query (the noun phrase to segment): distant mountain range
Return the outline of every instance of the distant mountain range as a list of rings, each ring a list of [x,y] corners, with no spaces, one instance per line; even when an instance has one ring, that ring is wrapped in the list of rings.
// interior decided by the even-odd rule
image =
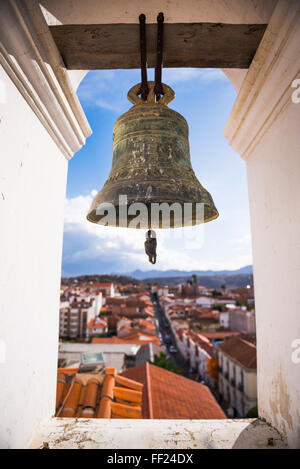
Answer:
[[[236,274],[234,275],[226,274],[224,275],[220,275],[198,276],[198,285],[205,287],[217,289],[221,288],[224,284],[228,289],[243,288],[249,285],[253,285],[253,274]],[[177,285],[186,283],[190,276],[184,276],[182,277],[167,277],[161,278],[157,277],[144,279],[143,282],[148,284],[157,283],[161,285]]]
[[[213,288],[220,288],[223,284],[228,288],[239,288],[244,287],[249,284],[253,284],[252,266],[247,266],[236,270],[211,271],[213,270],[203,271],[184,271],[176,270],[160,271],[156,270],[146,271],[137,270],[126,275],[103,274],[85,275],[75,276],[62,279],[67,284],[75,279],[80,283],[91,281],[98,282],[116,282],[124,285],[130,283],[137,284],[144,283],[148,284],[152,283],[156,283],[164,285],[176,285],[186,283],[188,279],[190,279],[192,275],[197,275],[198,279],[198,285]]]
[[[124,274],[139,280],[152,279],[160,279],[176,277],[176,278],[189,277],[196,275],[200,277],[218,276],[237,275],[243,274],[244,275],[253,275],[253,270],[251,265],[249,265],[236,270],[223,270],[219,271],[209,270],[194,270],[190,271],[176,270],[165,270],[167,271],[152,270],[146,271],[138,270],[125,274]]]
[[[111,274],[104,274],[84,275],[74,276],[62,279],[66,283],[72,282],[75,278],[80,283],[89,281],[100,282],[116,282],[124,285],[130,283],[136,284],[143,283],[149,284],[154,283],[165,285],[176,285],[186,283],[189,278],[193,275],[197,275],[198,279],[198,285],[213,288],[220,288],[223,284],[228,288],[239,288],[244,287],[249,284],[253,284],[252,266],[251,265],[235,270],[229,270],[215,271],[211,270],[201,271],[192,271],[170,270],[164,271],[154,270],[146,271],[136,270],[130,273],[121,275]]]

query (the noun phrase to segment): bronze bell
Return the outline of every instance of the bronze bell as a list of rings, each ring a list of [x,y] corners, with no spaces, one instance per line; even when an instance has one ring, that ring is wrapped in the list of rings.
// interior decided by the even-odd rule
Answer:
[[[210,194],[198,181],[191,166],[188,137],[188,126],[186,120],[177,112],[171,109],[166,105],[175,98],[174,91],[168,86],[163,84],[163,95],[157,103],[154,92],[154,82],[148,82],[149,92],[146,102],[140,96],[140,84],[136,85],[129,90],[127,98],[135,105],[127,112],[118,118],[113,128],[113,155],[112,168],[107,181],[101,191],[94,198],[87,219],[94,223],[116,226],[132,227],[132,221],[139,215],[139,224],[134,228],[158,228],[184,226],[188,226],[210,221],[218,217],[218,213]],[[163,221],[163,215],[159,211],[159,218],[151,216],[151,211],[157,215],[158,204],[168,203],[170,208],[174,203],[183,210],[169,210],[169,224]],[[116,215],[116,221],[112,221],[106,216],[110,207],[114,207]],[[202,204],[202,219],[197,219],[196,204]],[[185,204],[189,204],[190,212],[184,217]],[[130,211],[130,206],[136,203],[137,210]],[[146,211],[140,211],[141,202],[145,205]]]

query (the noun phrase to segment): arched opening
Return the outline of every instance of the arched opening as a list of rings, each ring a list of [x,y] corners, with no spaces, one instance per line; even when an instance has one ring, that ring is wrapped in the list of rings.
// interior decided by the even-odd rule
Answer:
[[[3,260],[1,283],[5,292],[2,298],[3,338],[1,342],[1,365],[6,378],[0,394],[6,410],[2,423],[2,435],[5,446],[26,446],[38,426],[53,415],[55,391],[60,263],[63,204],[68,161],[84,143],[90,129],[80,106],[74,98],[74,89],[68,78],[72,75],[56,47],[50,28],[55,25],[85,25],[94,23],[118,24],[122,13],[121,2],[103,2],[100,10],[97,0],[85,2],[30,2],[23,2],[2,2],[0,9],[2,51],[1,60],[1,105],[4,104],[1,125],[3,152],[3,176],[1,180],[1,204],[4,241],[1,245]],[[258,7],[256,1],[230,0],[226,3],[189,0],[189,8],[173,1],[166,4],[169,22],[223,22],[228,24],[267,25],[264,36],[240,89],[225,130],[231,146],[247,161],[248,183],[250,198],[259,346],[259,394],[260,416],[282,433],[291,447],[299,447],[299,377],[298,368],[299,319],[297,314],[299,303],[298,275],[299,271],[299,186],[297,176],[299,172],[299,115],[297,103],[292,97],[299,72],[299,5],[297,0],[282,1],[268,0]],[[196,422],[200,446],[206,437],[218,434],[206,425]],[[123,20],[128,24],[136,23],[136,12],[141,5],[133,0]],[[159,2],[149,2],[147,14],[155,22],[154,11]],[[229,427],[237,429],[239,434],[248,425],[231,421]],[[157,434],[160,443],[162,432],[171,442],[169,428]],[[16,355],[18,359],[18,389],[15,385]],[[269,434],[270,428],[260,420],[258,426]],[[185,443],[189,446],[191,425],[185,433]],[[110,423],[107,427],[111,435],[117,427]],[[81,431],[70,421],[71,432]],[[126,424],[119,433],[128,435]],[[105,446],[102,432],[98,445]],[[249,434],[247,430],[244,435],[247,447]],[[10,399],[14,391],[20,399]],[[164,429],[158,421],[154,429]],[[50,425],[60,425],[54,418]],[[68,426],[63,424],[61,436]],[[276,444],[282,441],[277,434]],[[43,7],[43,18],[39,5]],[[258,427],[253,425],[254,434]]]
[[[219,69],[164,69],[163,81],[174,88],[176,99],[169,105],[184,116],[188,122],[192,165],[198,178],[212,193],[220,214],[218,219],[202,227],[184,228],[182,232],[191,231],[186,235],[174,235],[174,230],[158,230],[159,260],[155,267],[158,272],[150,271],[144,252],[144,231],[102,227],[88,222],[86,216],[94,194],[104,185],[110,171],[112,158],[112,133],[115,120],[131,106],[126,97],[128,90],[141,79],[139,70],[113,70],[89,71],[80,82],[77,93],[84,111],[93,130],[93,134],[82,149],[69,163],[62,273],[63,277],[90,275],[89,280],[95,281],[95,275],[112,274],[142,278],[163,276],[177,277],[181,275],[183,284],[194,274],[200,274],[198,281],[205,289],[211,287],[228,294],[233,289],[252,284],[251,274],[252,268],[248,199],[245,163],[229,146],[222,134],[223,129],[236,98],[236,91],[224,73]],[[234,416],[245,417],[250,404],[244,406],[242,397],[235,403],[233,391],[226,396],[218,389],[215,379],[210,380],[206,372],[206,357],[202,357],[196,342],[192,346],[192,355],[187,350],[187,357],[175,357],[170,353],[171,339],[164,340],[165,335],[161,341],[167,356],[174,365],[186,367],[186,375],[210,386],[225,410],[238,408]],[[229,331],[228,323],[199,324],[191,327],[196,332]],[[158,314],[157,320],[161,329],[156,330],[160,336],[164,333],[176,342],[176,330],[168,332],[170,317],[165,318]],[[225,271],[233,271],[233,277],[221,278],[204,280],[205,271],[214,271],[217,276]],[[81,341],[86,338],[87,320],[84,332],[82,328],[77,338]],[[231,377],[227,377],[229,386],[233,388]],[[245,299],[244,308],[252,309]],[[149,70],[149,81],[154,70]],[[183,330],[184,319],[179,324]]]
[[[188,121],[190,134],[190,145],[192,165],[199,180],[214,196],[220,212],[220,217],[212,223],[206,225],[204,231],[205,244],[198,252],[196,243],[192,245],[186,258],[180,255],[184,248],[174,238],[169,246],[162,236],[160,264],[156,267],[160,270],[176,269],[181,270],[234,270],[251,264],[249,213],[245,163],[230,147],[222,135],[222,131],[235,100],[235,91],[223,73],[217,69],[164,69],[164,81],[175,88],[176,98],[169,106],[182,114]],[[114,238],[116,230],[106,230],[101,227],[92,227],[84,218],[91,200],[91,191],[98,191],[104,184],[111,168],[112,154],[112,131],[115,120],[131,106],[126,97],[128,89],[140,79],[138,70],[127,70],[110,71],[90,71],[82,81],[78,89],[79,98],[93,130],[93,134],[82,149],[69,163],[67,194],[67,221],[63,265],[63,275],[92,274],[102,268],[103,273],[119,272],[124,274],[138,269],[149,270],[143,250],[144,232],[131,233],[128,237],[126,230],[119,230],[120,252],[116,246],[108,251],[104,247],[106,242],[111,243],[110,234]],[[79,245],[71,255],[69,246],[78,241],[77,233],[83,233],[84,243]],[[198,267],[191,252],[196,248],[195,256],[201,259]],[[74,219],[78,211],[80,203],[82,207],[81,218]],[[105,265],[107,256],[112,264],[111,272]],[[76,267],[76,258],[83,263],[81,270]],[[88,245],[90,249],[84,261],[84,251]],[[101,239],[100,251],[95,247]],[[140,250],[136,244],[140,242]]]

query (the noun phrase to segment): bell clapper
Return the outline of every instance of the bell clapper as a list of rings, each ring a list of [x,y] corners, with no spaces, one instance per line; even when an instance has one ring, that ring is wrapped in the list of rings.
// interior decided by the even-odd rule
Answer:
[[[154,230],[149,229],[146,233],[145,247],[145,251],[148,256],[149,260],[150,263],[155,264],[157,256],[156,251],[157,245],[156,234]]]

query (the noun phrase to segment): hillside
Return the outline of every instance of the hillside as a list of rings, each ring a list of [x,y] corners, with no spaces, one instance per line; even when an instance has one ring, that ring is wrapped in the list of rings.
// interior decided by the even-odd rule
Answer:
[[[249,284],[253,284],[253,274],[237,274],[231,275],[225,274],[223,275],[218,275],[198,276],[198,285],[213,288],[219,288],[224,285],[229,288],[240,288],[244,287]],[[180,276],[178,277],[160,277],[150,278],[144,279],[144,283],[157,283],[163,285],[175,285],[187,282],[192,276]]]
[[[96,275],[84,275],[65,278],[62,278],[62,282],[65,284],[72,283],[76,279],[78,283],[91,282],[104,283],[115,282],[124,285],[128,284],[132,284],[136,285],[145,283],[137,279],[124,275],[94,274]]]
[[[253,273],[252,266],[248,265],[236,270],[222,270],[218,271],[212,270],[194,270],[190,271],[178,270],[165,270],[167,271],[151,270],[147,271],[137,270],[125,274],[137,279],[142,280],[146,278],[159,278],[184,277],[195,275],[201,277],[205,276],[235,275],[242,274],[249,275]]]

